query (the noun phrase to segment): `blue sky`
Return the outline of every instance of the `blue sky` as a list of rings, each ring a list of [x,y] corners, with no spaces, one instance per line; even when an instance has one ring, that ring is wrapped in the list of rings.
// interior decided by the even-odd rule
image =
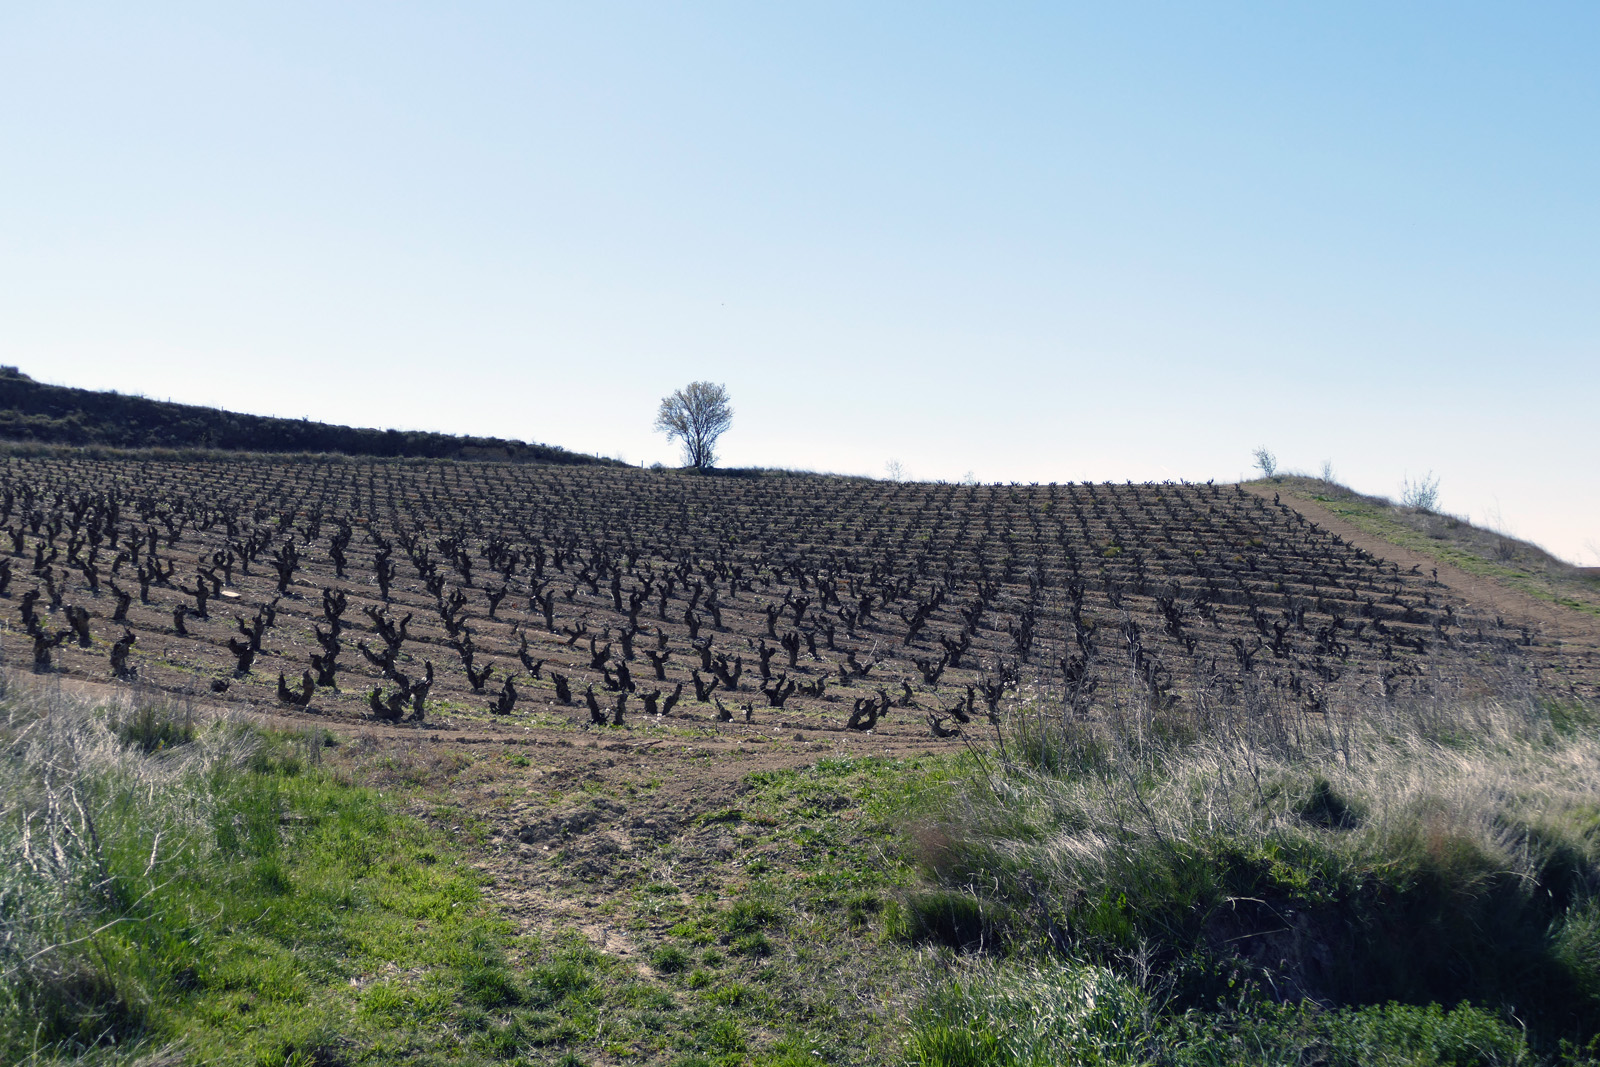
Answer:
[[[737,411],[722,461],[881,475],[892,459],[917,478],[1012,480],[1238,478],[1263,443],[1288,467],[1332,469],[1357,489],[1389,495],[1431,469],[1446,509],[1496,523],[1574,560],[1600,565],[1600,13],[1593,5],[1343,4],[888,5],[180,4],[0,6],[0,359],[45,380],[297,417],[521,437],[648,463],[677,455],[650,427],[659,397],[695,378],[726,383]]]

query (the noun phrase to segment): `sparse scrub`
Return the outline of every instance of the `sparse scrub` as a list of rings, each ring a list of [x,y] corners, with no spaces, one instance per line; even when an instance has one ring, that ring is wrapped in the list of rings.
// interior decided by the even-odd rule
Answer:
[[[1439,495],[1439,478],[1430,471],[1414,482],[1408,477],[1402,481],[1401,504],[1428,513],[1436,511]]]

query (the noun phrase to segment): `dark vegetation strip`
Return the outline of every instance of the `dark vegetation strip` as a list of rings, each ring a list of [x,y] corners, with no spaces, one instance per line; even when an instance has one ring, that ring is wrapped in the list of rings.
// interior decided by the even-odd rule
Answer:
[[[37,443],[124,448],[193,449],[266,453],[336,453],[384,458],[461,459],[587,465],[623,465],[618,461],[573,452],[554,446],[488,437],[460,436],[421,431],[384,430],[253,415],[134,396],[38,383],[12,367],[0,369],[0,438]]]

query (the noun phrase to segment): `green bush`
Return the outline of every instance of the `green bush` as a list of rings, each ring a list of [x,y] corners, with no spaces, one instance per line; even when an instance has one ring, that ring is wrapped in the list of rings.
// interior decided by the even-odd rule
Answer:
[[[122,742],[135,747],[147,754],[189,743],[195,739],[194,714],[165,706],[145,704],[116,713],[112,719],[113,729]]]

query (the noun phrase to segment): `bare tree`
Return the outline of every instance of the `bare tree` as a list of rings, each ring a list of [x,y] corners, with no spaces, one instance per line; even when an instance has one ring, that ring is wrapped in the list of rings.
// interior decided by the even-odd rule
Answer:
[[[1271,478],[1275,476],[1277,471],[1277,458],[1271,451],[1264,446],[1255,449],[1253,453],[1255,461],[1254,465],[1261,470],[1264,477]]]
[[[733,413],[725,386],[699,380],[663,398],[655,424],[656,430],[667,434],[669,440],[682,440],[686,465],[702,470],[712,467],[716,458],[714,448],[717,438],[730,427]]]

